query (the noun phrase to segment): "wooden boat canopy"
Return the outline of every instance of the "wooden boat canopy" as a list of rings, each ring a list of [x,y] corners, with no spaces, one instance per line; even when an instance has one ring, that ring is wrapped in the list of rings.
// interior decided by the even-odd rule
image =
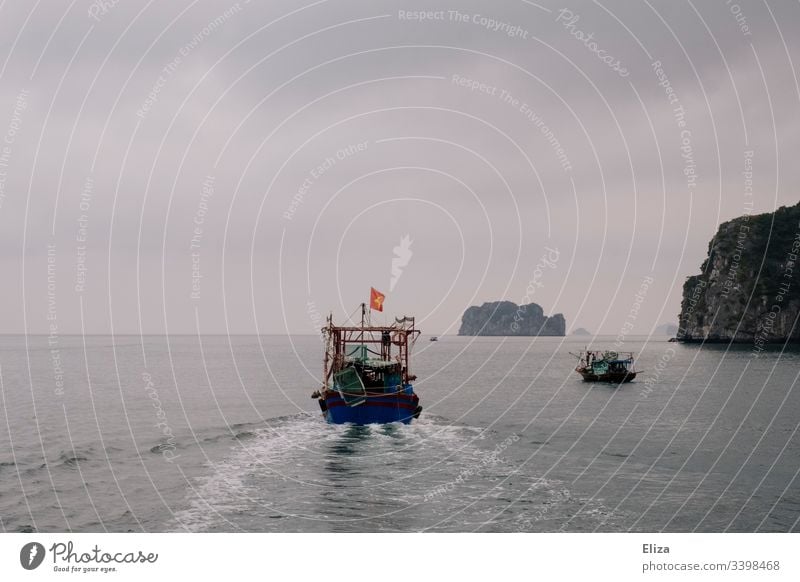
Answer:
[[[324,382],[323,389],[329,389],[333,377],[347,368],[354,368],[363,379],[366,387],[384,385],[386,375],[391,375],[397,379],[399,385],[407,384],[416,378],[410,373],[410,351],[420,332],[415,327],[415,319],[411,317],[396,318],[392,325],[375,326],[370,324],[365,304],[361,304],[362,316],[361,325],[351,325],[337,326],[332,322],[332,315],[328,317],[327,324],[322,330],[326,345],[324,364]]]

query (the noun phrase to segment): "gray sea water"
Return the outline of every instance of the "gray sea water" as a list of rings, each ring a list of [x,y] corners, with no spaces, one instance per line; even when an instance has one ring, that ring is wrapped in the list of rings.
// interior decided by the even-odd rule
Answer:
[[[629,338],[624,348],[639,353],[637,381],[615,388],[581,382],[570,354],[588,343],[584,338],[444,338],[417,343],[413,367],[424,412],[415,424],[360,427],[325,425],[310,392],[319,385],[321,346],[319,338],[274,336],[60,337],[53,347],[45,336],[1,336],[0,341],[0,523],[3,531],[549,531],[797,531],[800,527],[800,390],[800,353],[776,347],[754,359],[749,348],[668,344],[665,339]],[[593,347],[611,346],[613,338],[595,338]]]

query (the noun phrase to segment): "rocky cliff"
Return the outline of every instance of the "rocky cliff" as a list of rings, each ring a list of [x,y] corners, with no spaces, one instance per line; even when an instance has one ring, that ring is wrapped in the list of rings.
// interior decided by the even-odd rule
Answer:
[[[709,244],[708,256],[701,268],[702,273],[688,278],[685,282],[677,337],[679,341],[744,342],[753,343],[755,347],[768,343],[800,340],[800,263],[800,204],[792,207],[782,207],[773,213],[740,217],[722,224]]]
[[[486,303],[479,307],[471,306],[463,313],[461,326],[458,333],[465,336],[565,336],[565,320],[562,314],[557,314],[550,317],[545,316],[541,307],[535,303],[519,306],[512,302],[506,301]]]

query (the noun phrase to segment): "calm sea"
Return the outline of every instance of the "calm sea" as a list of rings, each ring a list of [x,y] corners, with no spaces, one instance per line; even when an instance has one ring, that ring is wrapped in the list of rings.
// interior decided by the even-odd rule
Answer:
[[[800,353],[776,347],[754,359],[748,347],[677,345],[661,339],[634,338],[624,348],[638,353],[639,378],[618,388],[583,383],[574,371],[573,353],[588,343],[585,338],[443,338],[438,342],[418,341],[413,366],[424,411],[419,421],[409,426],[331,426],[324,423],[310,394],[319,384],[321,348],[320,338],[275,336],[61,337],[53,347],[44,336],[1,336],[0,341],[0,526],[3,531],[656,531],[797,531],[800,527],[800,389]],[[610,347],[613,338],[595,338],[594,347]]]

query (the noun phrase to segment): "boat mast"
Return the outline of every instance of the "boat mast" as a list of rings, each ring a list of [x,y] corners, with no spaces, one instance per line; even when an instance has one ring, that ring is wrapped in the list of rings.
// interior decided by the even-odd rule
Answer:
[[[327,389],[328,383],[329,358],[331,334],[332,318],[332,312],[327,318],[327,325],[322,330],[325,340],[323,367],[323,391]]]

